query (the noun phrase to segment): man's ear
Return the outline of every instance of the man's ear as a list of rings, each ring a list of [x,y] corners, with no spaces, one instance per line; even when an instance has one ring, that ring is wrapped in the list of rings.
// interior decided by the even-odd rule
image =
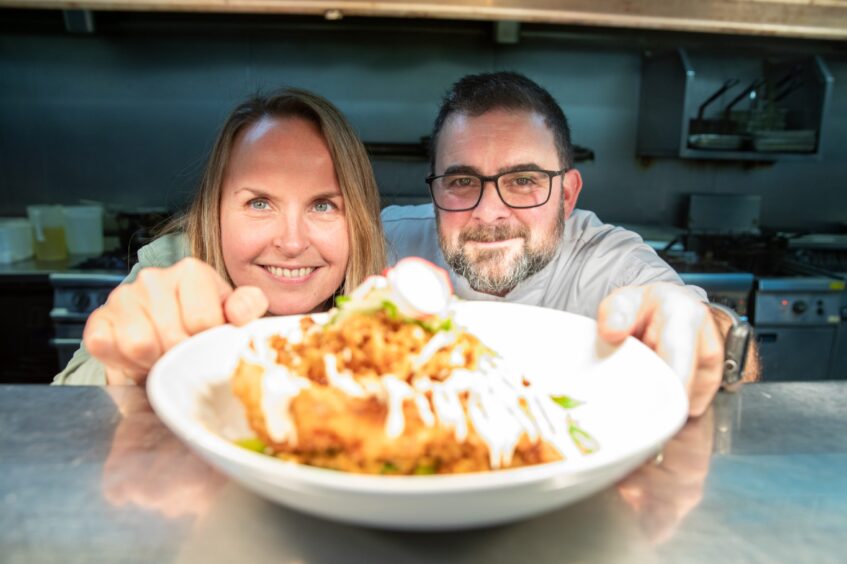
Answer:
[[[563,200],[562,204],[564,208],[564,215],[566,219],[569,217],[576,205],[583,184],[580,172],[576,169],[570,169],[562,176],[563,196]]]

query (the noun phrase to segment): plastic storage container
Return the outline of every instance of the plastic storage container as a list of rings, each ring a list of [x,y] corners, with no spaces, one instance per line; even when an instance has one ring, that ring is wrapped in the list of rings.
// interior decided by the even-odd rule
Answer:
[[[6,264],[30,258],[33,256],[33,242],[32,238],[31,225],[26,219],[18,218],[0,218],[0,264]]]
[[[103,253],[104,247],[103,224],[103,209],[98,206],[65,206],[63,210],[68,251],[74,255],[99,255]]]

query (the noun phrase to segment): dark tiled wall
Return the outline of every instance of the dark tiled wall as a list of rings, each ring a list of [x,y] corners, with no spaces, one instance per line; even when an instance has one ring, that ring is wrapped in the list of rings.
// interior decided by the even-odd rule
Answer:
[[[640,49],[631,45],[592,45],[530,34],[517,45],[496,45],[486,34],[436,31],[327,32],[303,27],[278,32],[178,33],[102,33],[73,35],[62,32],[22,32],[0,34],[0,215],[20,215],[28,202],[72,203],[84,199],[134,206],[179,206],[193,189],[216,130],[232,106],[253,89],[290,85],[311,89],[332,99],[348,115],[366,141],[413,142],[428,133],[441,94],[451,82],[466,73],[502,69],[520,70],[550,89],[570,117],[575,142],[595,150],[596,160],[580,166],[586,182],[580,204],[612,222],[677,223],[688,192],[760,194],[763,198],[762,222],[766,225],[800,227],[847,222],[847,53],[829,53],[826,60],[836,82],[824,133],[827,141],[821,162],[749,167],[737,164],[660,159],[646,165],[634,157],[640,77]],[[402,201],[425,197],[426,162],[378,161],[374,164],[385,199]],[[716,54],[717,68],[732,54]]]

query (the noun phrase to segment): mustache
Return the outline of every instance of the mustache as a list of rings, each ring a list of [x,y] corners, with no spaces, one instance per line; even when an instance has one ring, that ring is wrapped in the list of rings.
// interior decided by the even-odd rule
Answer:
[[[461,244],[472,241],[475,242],[493,242],[516,238],[522,238],[526,241],[529,237],[529,229],[524,226],[494,225],[494,226],[477,225],[465,229],[459,234],[458,241]]]

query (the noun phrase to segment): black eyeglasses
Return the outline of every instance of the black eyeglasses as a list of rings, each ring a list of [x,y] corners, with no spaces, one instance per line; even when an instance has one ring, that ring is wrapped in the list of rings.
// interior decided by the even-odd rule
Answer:
[[[440,209],[446,211],[468,211],[476,208],[481,200],[484,186],[488,182],[493,182],[500,198],[507,207],[521,209],[537,207],[546,204],[551,195],[553,178],[568,171],[568,167],[557,171],[543,170],[527,170],[507,172],[493,176],[484,176],[466,173],[458,174],[432,175],[426,178],[434,204]]]

